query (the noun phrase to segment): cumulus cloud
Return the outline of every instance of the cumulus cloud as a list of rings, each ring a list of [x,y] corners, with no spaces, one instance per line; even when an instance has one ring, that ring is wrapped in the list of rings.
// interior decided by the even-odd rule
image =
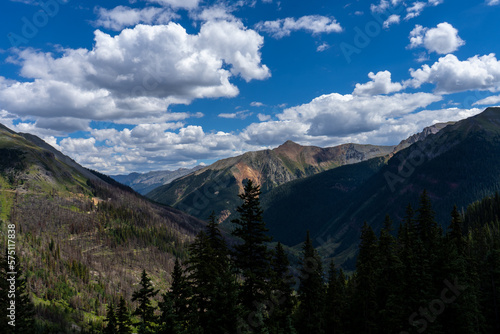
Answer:
[[[480,100],[474,103],[473,105],[498,105],[500,102],[500,95],[495,95],[497,96],[490,96],[486,98]]]
[[[391,73],[388,71],[381,71],[376,74],[372,72],[368,73],[368,77],[373,80],[364,84],[356,84],[353,94],[356,95],[370,95],[389,94],[395,92],[401,91],[403,89],[403,85],[400,83],[393,83],[391,79]]]
[[[164,6],[169,7],[175,8],[190,9],[194,9],[198,7],[200,2],[202,1],[198,0],[146,0],[147,2],[154,3]]]
[[[90,134],[95,141],[103,142],[107,145],[95,146],[95,151],[90,154],[80,151],[80,143],[74,144],[72,138],[68,138],[65,142],[61,141],[60,145],[63,151],[76,157],[77,161],[85,165],[92,166],[108,173],[115,173],[135,171],[157,170],[161,168],[176,168],[195,165],[204,159],[218,159],[240,154],[248,150],[259,149],[260,147],[247,145],[236,135],[224,132],[206,133],[202,127],[191,125],[172,131],[168,125],[152,124],[142,124],[131,129],[127,128],[120,131],[116,129],[93,129]]]
[[[429,83],[434,84],[436,93],[444,93],[448,94],[470,90],[485,90],[496,91],[500,90],[500,61],[496,59],[495,53],[479,57],[477,55],[461,62],[455,55],[450,54],[441,58],[431,66],[427,65],[423,65],[420,69],[415,70],[411,68],[410,72],[412,79],[407,82],[407,85],[417,88],[424,84]]]
[[[204,8],[199,12],[191,12],[190,15],[193,19],[203,21],[226,20],[231,21],[236,19],[231,12],[235,9],[222,4],[218,4],[210,7]]]
[[[249,110],[244,110],[233,113],[222,113],[218,114],[218,117],[222,118],[231,119],[243,119],[243,120],[252,115],[254,113],[247,111]]]
[[[276,116],[278,120],[256,123],[252,124],[242,131],[241,137],[247,144],[268,145],[278,145],[286,139],[290,139],[302,143],[321,146],[339,144],[348,142],[369,143],[395,143],[403,138],[402,131],[395,131],[393,136],[383,135],[383,128],[387,131],[387,124],[403,122],[404,118],[418,110],[442,99],[439,95],[427,93],[383,95],[369,96],[344,95],[333,93],[315,98],[311,102],[286,109]]]
[[[290,35],[294,31],[303,30],[313,34],[328,33],[336,32],[337,33],[341,32],[343,29],[335,18],[317,15],[310,15],[308,16],[304,16],[297,19],[290,17],[273,21],[260,22],[255,26],[257,30],[263,31],[269,34],[275,38],[282,38]]]
[[[323,95],[305,104],[286,109],[278,115],[276,120],[270,120],[270,115],[258,114],[260,123],[253,123],[239,133],[207,132],[200,126],[187,125],[177,122],[158,124],[142,124],[121,130],[113,129],[89,129],[89,138],[66,138],[57,143],[55,139],[48,134],[44,137],[46,141],[51,143],[84,165],[110,174],[134,171],[144,171],[187,166],[193,166],[205,159],[219,159],[244,153],[250,151],[276,146],[290,139],[305,145],[332,146],[348,142],[381,144],[396,144],[401,140],[433,123],[461,119],[480,113],[479,109],[467,109],[420,110],[441,100],[441,96],[428,93],[406,94],[364,96],[333,94]]]
[[[384,21],[383,26],[386,30],[387,29],[392,25],[395,24],[399,24],[400,22],[400,15],[392,14],[394,15],[389,16],[389,18],[385,21]]]
[[[173,23],[155,26],[138,25],[131,29],[126,29],[116,36],[111,36],[98,30],[95,33],[95,44],[93,49],[65,49],[60,56],[40,52],[32,49],[16,50],[16,55],[9,60],[21,66],[21,75],[29,80],[25,82],[13,81],[0,77],[0,102],[5,109],[20,116],[49,117],[65,116],[80,119],[109,120],[161,118],[171,104],[189,104],[194,98],[233,97],[238,94],[238,88],[228,80],[238,75],[246,81],[267,79],[270,75],[269,69],[261,63],[260,49],[263,44],[263,38],[253,30],[247,29],[238,21],[205,22],[197,35],[188,34],[181,25]]]
[[[406,15],[404,19],[409,20],[416,17],[420,15],[426,7],[432,6],[436,6],[443,3],[444,0],[422,0],[418,1],[398,0],[381,0],[377,3],[371,4],[370,8],[373,13],[381,13],[388,12],[392,9],[398,6],[402,6],[406,11]]]
[[[500,0],[486,0],[487,5],[492,6],[500,4]]]
[[[151,24],[165,24],[178,17],[179,16],[167,9],[155,7],[148,7],[140,9],[123,6],[118,6],[112,9],[108,9],[100,7],[95,9],[98,17],[94,24],[99,27],[103,27],[111,30],[120,31],[125,27],[134,26],[140,23]]]
[[[425,47],[430,52],[435,52],[439,54],[445,54],[452,53],[465,44],[465,43],[458,35],[458,30],[454,28],[451,24],[445,22],[437,25],[437,28],[425,28],[420,25],[416,25],[414,29],[410,33],[410,43],[409,48]]]
[[[257,116],[259,120],[260,121],[262,122],[267,121],[271,119],[271,115],[268,115],[259,113]]]
[[[372,131],[386,122],[389,118],[402,116],[441,100],[441,96],[427,93],[403,94],[397,94],[389,96],[380,95],[372,96],[364,96],[342,95],[335,93],[334,94],[324,95],[317,98],[307,104],[285,110],[278,118],[282,120],[287,120],[302,121],[306,118],[311,125],[307,133],[314,136],[343,136]]]
[[[319,52],[322,52],[330,48],[330,45],[327,43],[325,42],[321,44],[317,47],[317,51]]]

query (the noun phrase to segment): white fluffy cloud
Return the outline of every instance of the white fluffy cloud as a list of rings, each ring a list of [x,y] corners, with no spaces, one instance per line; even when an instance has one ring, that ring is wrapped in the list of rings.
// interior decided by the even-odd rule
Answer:
[[[232,97],[238,94],[238,88],[229,81],[231,77],[241,76],[245,81],[267,79],[270,75],[269,69],[261,63],[260,49],[263,44],[263,38],[253,30],[247,29],[238,21],[205,22],[197,35],[191,35],[179,24],[172,23],[156,26],[138,25],[131,29],[126,29],[114,37],[97,30],[95,34],[95,45],[92,50],[80,49],[65,49],[59,57],[49,53],[43,53],[32,49],[18,50],[15,58],[11,56],[11,61],[21,65],[21,75],[30,81],[20,82],[0,78],[0,102],[3,108],[20,116],[47,117],[65,116],[79,119],[110,120],[128,120],[150,118],[162,118],[170,104],[187,104],[196,98]]]
[[[465,43],[458,35],[458,30],[454,28],[451,24],[445,22],[437,25],[437,28],[425,28],[417,24],[410,34],[410,43],[409,48],[425,47],[430,52],[435,52],[439,54],[447,54],[456,51],[459,47],[464,45]]]
[[[392,25],[395,24],[399,24],[400,22],[400,15],[392,14],[394,15],[389,16],[389,18],[385,21],[384,21],[383,26],[386,30],[387,29]]]
[[[324,33],[341,32],[343,29],[335,18],[317,15],[310,15],[308,16],[304,16],[297,19],[289,17],[288,18],[271,21],[260,22],[256,25],[256,29],[262,31],[269,33],[272,36],[276,38],[282,38],[289,35],[294,31],[303,30],[315,34]]]
[[[385,125],[395,123],[402,124],[405,118],[419,109],[441,100],[442,96],[426,93],[366,96],[344,95],[334,93],[315,98],[309,103],[286,109],[280,114],[276,115],[279,120],[251,124],[240,134],[247,144],[270,145],[277,145],[288,139],[304,143],[321,146],[339,144],[348,142],[369,143],[393,143],[405,137],[407,133],[398,130],[391,136],[385,136],[381,128],[388,129]]]
[[[134,26],[140,23],[151,24],[165,24],[178,17],[175,13],[167,9],[155,7],[148,7],[140,9],[123,6],[118,6],[112,9],[96,8],[96,12],[98,17],[94,24],[97,26],[117,31],[121,31],[124,27]]]
[[[177,8],[190,9],[194,9],[198,7],[201,0],[146,0],[147,2],[154,3],[164,6],[168,7]]]
[[[482,56],[475,56],[461,62],[455,55],[450,54],[440,58],[437,62],[430,66],[425,64],[419,69],[415,70],[411,69],[410,72],[412,79],[406,83],[418,89],[423,84],[430,83],[435,85],[435,91],[439,93],[452,93],[470,90],[485,90],[496,91],[500,90],[500,61],[496,59],[495,54],[491,54]]]
[[[500,95],[495,95],[497,96],[490,96],[486,98],[480,100],[474,103],[474,105],[498,105],[500,102]]]
[[[278,145],[289,139],[293,140],[305,145],[332,146],[348,142],[382,144],[395,144],[412,134],[433,123],[462,119],[479,113],[480,109],[467,110],[454,108],[439,110],[419,110],[441,100],[441,96],[427,93],[383,95],[369,96],[343,95],[333,93],[321,96],[305,104],[286,109],[272,121],[269,115],[257,114],[260,123],[253,123],[239,133],[213,132],[206,132],[202,127],[174,122],[159,124],[143,124],[121,130],[113,129],[90,129],[90,138],[65,138],[57,145],[49,133],[43,137],[49,142],[84,165],[110,174],[134,171],[143,171],[192,166],[204,159],[219,159],[240,154],[250,150],[257,150]],[[9,117],[3,111],[0,116]]]
[[[377,3],[371,4],[370,8],[373,13],[383,13],[388,11],[392,8],[394,8],[398,6],[402,6],[406,12],[405,20],[409,20],[416,17],[420,15],[426,7],[432,6],[436,6],[443,3],[445,0],[421,0],[417,1],[401,0],[381,0]]]
[[[252,115],[254,113],[247,111],[249,110],[243,110],[232,113],[222,113],[218,114],[219,119],[220,118],[233,119],[243,119],[243,120]]]
[[[356,95],[370,95],[389,94],[395,92],[401,91],[403,89],[403,85],[400,83],[393,83],[391,77],[391,73],[388,71],[381,71],[376,74],[372,72],[368,73],[368,77],[373,80],[364,84],[356,84],[353,94]]]
[[[500,4],[500,0],[486,0],[487,5],[492,6]]]

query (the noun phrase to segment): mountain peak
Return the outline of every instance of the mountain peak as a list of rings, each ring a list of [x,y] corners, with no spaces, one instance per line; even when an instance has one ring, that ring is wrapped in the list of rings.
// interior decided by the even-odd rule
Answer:
[[[286,142],[279,146],[280,147],[294,147],[301,146],[301,145],[296,143],[291,140],[287,140]]]

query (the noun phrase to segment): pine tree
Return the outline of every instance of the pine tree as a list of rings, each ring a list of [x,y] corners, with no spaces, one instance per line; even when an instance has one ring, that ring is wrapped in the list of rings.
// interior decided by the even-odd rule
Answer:
[[[403,287],[402,283],[403,273],[403,265],[398,255],[396,239],[392,235],[392,222],[388,214],[385,219],[384,226],[380,234],[378,246],[378,264],[376,280],[376,292],[377,304],[379,311],[377,325],[379,332],[386,333],[400,327],[404,318],[408,316],[405,312],[404,304],[405,300],[400,297],[403,295]]]
[[[174,305],[170,293],[165,293],[161,296],[163,300],[159,303],[160,314],[159,321],[159,327],[157,333],[160,334],[182,334],[181,329],[178,323],[178,318],[176,312],[175,314]]]
[[[120,299],[116,314],[117,332],[117,334],[131,334],[132,332],[132,322],[130,318],[130,314],[128,309],[126,305],[125,299],[121,295]]]
[[[273,274],[271,282],[271,287],[272,291],[271,296],[271,300],[274,305],[273,311],[270,317],[270,332],[274,334],[285,333],[290,333],[291,317],[294,305],[293,288],[292,290],[293,277],[290,272],[289,268],[290,264],[287,256],[282,245],[279,241],[274,252],[272,263]]]
[[[430,198],[426,190],[424,190],[420,197],[420,201],[416,219],[417,235],[417,258],[418,276],[415,277],[413,283],[419,288],[419,307],[427,305],[439,295],[443,288],[443,281],[449,277],[444,269],[447,261],[446,256],[447,251],[443,243],[442,229],[438,225],[435,219],[435,215]],[[418,330],[425,328],[428,333],[443,333],[442,317],[434,317],[430,310],[425,312],[423,316],[435,320],[427,322],[427,327],[417,323]]]
[[[210,301],[207,312],[207,327],[205,328],[205,334],[214,333],[233,333],[237,331],[237,324],[239,315],[238,296],[238,285],[234,269],[229,257],[229,250],[218,226],[217,219],[213,211],[207,226],[208,248],[208,253],[211,255],[209,263],[213,270],[211,277],[211,284],[214,288],[210,292]]]
[[[313,333],[320,334],[324,333],[325,328],[324,323],[324,308],[323,310],[325,289],[323,275],[322,263],[318,253],[314,248],[308,230],[305,242],[303,246],[303,255],[301,259],[300,278],[298,293],[299,304],[296,317],[296,329],[299,334],[304,334]]]
[[[158,291],[154,289],[151,280],[148,276],[144,269],[141,275],[140,289],[134,292],[132,296],[132,302],[138,301],[138,306],[132,315],[136,315],[140,317],[140,322],[135,325],[139,327],[139,334],[145,334],[154,332],[154,328],[156,327],[156,321],[154,313],[155,309],[151,304],[151,299],[157,295]]]
[[[342,326],[342,318],[344,314],[345,294],[345,278],[343,272],[337,271],[333,259],[330,263],[328,274],[328,278],[325,301],[325,326],[327,334],[339,334],[343,333]]]
[[[463,235],[463,221],[455,205],[451,214],[452,219],[447,233],[444,247],[446,251],[444,254],[445,258],[443,271],[448,280],[462,287],[459,295],[451,295],[451,301],[447,306],[444,313],[439,317],[443,327],[448,332],[459,334],[468,334],[477,333],[477,329],[482,327],[483,323],[479,308],[479,276],[474,265],[474,259],[469,256],[467,250],[468,245]]]
[[[376,297],[376,271],[378,268],[378,251],[377,238],[371,227],[365,222],[362,228],[361,239],[356,267],[355,289],[353,298],[354,314],[354,319],[353,323],[355,331],[361,333],[371,334],[376,332],[377,314],[378,307]]]
[[[243,280],[240,295],[240,299],[243,310],[243,320],[247,321],[252,312],[259,311],[266,312],[266,310],[262,311],[262,308],[257,309],[255,305],[264,305],[269,298],[270,262],[270,253],[265,243],[271,241],[270,237],[266,235],[268,231],[263,220],[263,212],[260,206],[260,191],[259,186],[254,186],[250,179],[244,187],[244,193],[238,196],[244,201],[237,209],[240,217],[231,221],[238,227],[231,233],[236,237],[243,241],[234,247],[233,259],[236,267],[239,271]]]
[[[106,322],[106,326],[103,331],[103,334],[117,334],[117,321],[114,310],[113,304],[109,303],[107,307],[106,317],[105,322]]]
[[[190,284],[186,278],[184,271],[177,258],[176,258],[172,275],[172,282],[170,291],[168,293],[171,298],[174,312],[177,318],[177,322],[181,330],[182,331],[189,330],[193,311],[193,307],[190,303],[192,293]]]

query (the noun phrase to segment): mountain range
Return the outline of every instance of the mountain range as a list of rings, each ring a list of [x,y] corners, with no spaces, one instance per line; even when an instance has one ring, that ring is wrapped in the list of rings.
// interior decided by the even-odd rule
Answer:
[[[129,186],[140,194],[144,195],[157,188],[160,186],[168,184],[178,178],[203,168],[203,166],[198,166],[191,168],[182,168],[172,171],[168,170],[162,171],[153,171],[145,173],[138,173],[136,172],[124,175],[109,175],[115,180],[125,185]]]
[[[223,220],[235,212],[235,208],[240,204],[237,195],[242,191],[245,180],[251,179],[260,186],[262,192],[266,193],[279,186],[294,180],[300,179],[341,166],[348,165],[373,158],[387,155],[395,150],[393,146],[382,146],[347,144],[329,148],[323,148],[312,146],[303,146],[288,140],[282,145],[276,148],[253,152],[248,152],[242,155],[218,161],[211,165],[176,180],[167,185],[159,187],[147,194],[148,197],[160,203],[172,206],[201,219],[206,219],[212,211],[221,216]]]

